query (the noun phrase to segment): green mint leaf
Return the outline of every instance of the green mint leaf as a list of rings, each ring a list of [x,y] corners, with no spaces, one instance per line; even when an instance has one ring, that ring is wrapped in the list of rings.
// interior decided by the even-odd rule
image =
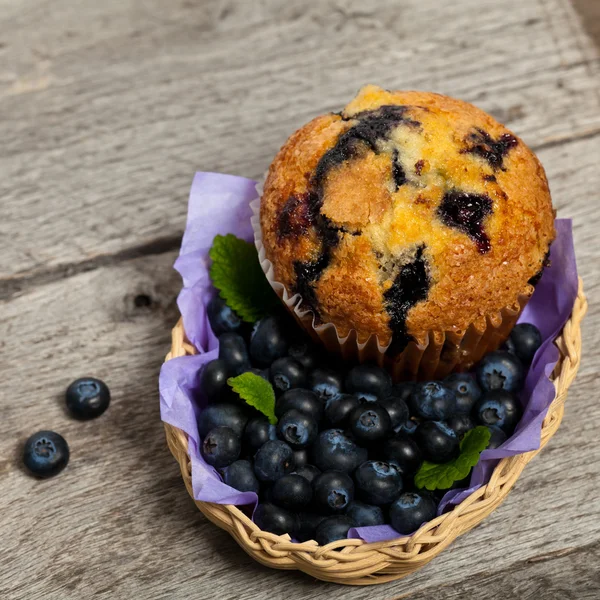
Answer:
[[[266,416],[271,424],[275,425],[277,421],[275,414],[275,394],[272,385],[260,376],[250,372],[246,372],[236,377],[227,379],[228,385],[249,405],[254,407]]]
[[[278,298],[266,279],[259,262],[257,251],[254,245],[231,234],[224,235],[217,235],[214,239],[209,255],[212,260],[212,264],[210,268],[210,276],[214,286],[220,291],[220,295],[231,309],[235,311],[244,321],[252,323],[273,311],[278,302]]]
[[[424,488],[431,491],[449,489],[454,483],[467,477],[474,466],[478,463],[481,452],[487,448],[491,434],[487,427],[479,426],[466,433],[460,444],[460,455],[455,459],[445,464],[436,464],[426,461],[422,465],[415,476],[415,485],[420,489]]]

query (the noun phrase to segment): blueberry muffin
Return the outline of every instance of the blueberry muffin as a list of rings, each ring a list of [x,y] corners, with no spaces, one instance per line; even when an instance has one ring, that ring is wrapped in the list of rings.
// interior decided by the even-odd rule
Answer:
[[[472,325],[494,322],[506,307],[519,307],[518,300],[530,295],[546,263],[554,232],[554,213],[543,167],[525,143],[486,113],[465,102],[429,92],[390,92],[375,86],[366,86],[341,112],[318,116],[291,136],[274,159],[265,182],[260,209],[262,242],[276,281],[282,283],[289,295],[300,294],[303,306],[314,314],[314,325],[332,323],[342,338],[354,330],[360,343],[373,336],[397,356],[413,341],[422,347],[436,334],[458,340]]]

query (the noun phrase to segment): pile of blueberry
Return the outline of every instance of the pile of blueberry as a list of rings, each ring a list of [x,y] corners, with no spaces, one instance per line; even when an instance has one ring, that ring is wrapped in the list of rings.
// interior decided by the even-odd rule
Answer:
[[[415,488],[414,476],[424,460],[443,464],[457,457],[461,436],[478,425],[489,426],[491,433],[490,448],[498,447],[512,434],[523,412],[516,394],[522,389],[527,367],[541,343],[540,332],[530,324],[517,325],[504,349],[486,355],[472,374],[454,373],[443,381],[393,384],[388,372],[374,365],[346,365],[320,351],[283,315],[266,316],[250,332],[218,296],[208,305],[209,322],[219,339],[219,358],[207,364],[200,373],[201,393],[209,403],[198,418],[202,457],[219,472],[226,484],[238,490],[256,492],[260,500],[253,519],[261,529],[277,534],[288,533],[299,541],[314,539],[321,545],[347,537],[349,528],[388,524],[401,534],[409,534],[436,516],[438,503],[445,491],[429,492]],[[266,417],[243,402],[226,382],[228,378],[250,371],[271,382],[276,395],[277,426],[271,425]],[[452,487],[465,487],[465,480]]]

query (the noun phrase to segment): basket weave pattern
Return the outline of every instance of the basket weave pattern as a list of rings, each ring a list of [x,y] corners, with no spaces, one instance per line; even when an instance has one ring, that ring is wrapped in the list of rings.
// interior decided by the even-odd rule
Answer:
[[[427,523],[412,536],[376,543],[369,543],[356,539],[344,539],[320,548],[316,542],[293,543],[288,535],[279,536],[260,530],[244,513],[234,506],[195,501],[197,506],[209,520],[228,532],[249,555],[266,566],[279,569],[300,570],[320,580],[355,585],[365,585],[381,583],[402,578],[423,567],[461,535],[472,529],[502,503],[526,466],[546,444],[557,430],[562,420],[567,392],[579,369],[581,349],[581,322],[587,310],[587,303],[581,281],[571,317],[556,341],[561,356],[551,377],[557,392],[543,423],[540,450],[502,459],[496,467],[488,484],[480,488],[452,510]],[[165,423],[166,436],[169,448],[179,464],[186,487],[192,497],[191,471],[186,433]],[[172,331],[172,348],[166,360],[180,356],[196,354],[196,349],[186,341],[181,319]]]

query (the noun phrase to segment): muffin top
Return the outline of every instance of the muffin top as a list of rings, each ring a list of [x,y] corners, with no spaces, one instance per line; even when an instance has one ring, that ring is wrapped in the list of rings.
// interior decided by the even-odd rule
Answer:
[[[412,339],[424,344],[429,332],[460,332],[514,304],[521,294],[530,294],[545,264],[554,233],[554,213],[543,167],[525,143],[486,113],[465,102],[434,93],[390,91],[366,85],[341,113],[318,116],[291,136],[276,156],[268,173],[261,202],[261,225],[266,256],[273,264],[275,280],[284,284],[289,294],[300,293],[304,307],[313,311],[317,323],[333,323],[341,337],[356,329],[361,342],[374,333],[383,346],[393,341],[399,351]]]

